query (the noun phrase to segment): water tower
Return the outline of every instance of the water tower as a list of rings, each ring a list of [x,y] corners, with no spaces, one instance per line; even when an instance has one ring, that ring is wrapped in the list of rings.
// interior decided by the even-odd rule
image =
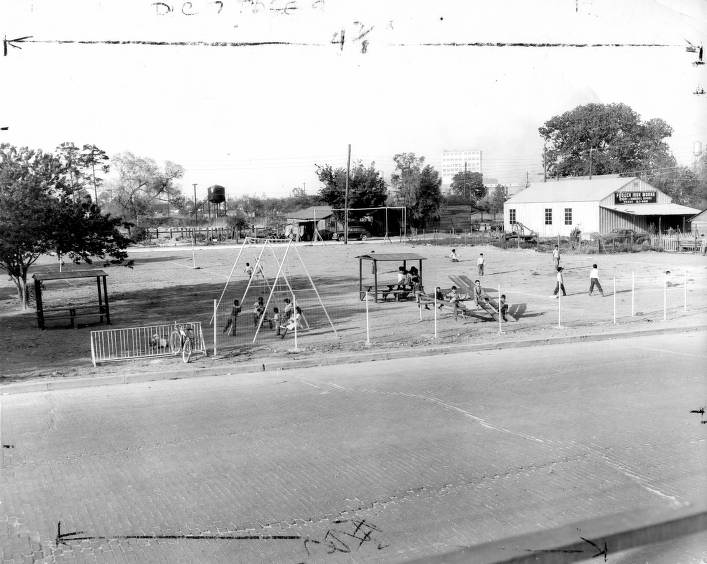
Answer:
[[[693,168],[696,173],[699,163],[699,159],[702,154],[703,150],[702,141],[695,141],[693,144],[693,153],[694,159]]]
[[[208,188],[207,199],[209,206],[209,217],[211,217],[211,212],[212,206],[215,206],[215,212],[217,218],[219,215],[221,204],[223,204],[223,215],[226,215],[226,198],[225,187],[218,185],[214,185]]]

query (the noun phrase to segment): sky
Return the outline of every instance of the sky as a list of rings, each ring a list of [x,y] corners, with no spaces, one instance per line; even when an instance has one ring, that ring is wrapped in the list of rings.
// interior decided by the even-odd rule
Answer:
[[[286,196],[297,185],[311,194],[320,188],[315,173],[317,163],[345,166],[349,143],[353,160],[373,161],[389,180],[395,153],[414,152],[439,169],[442,150],[483,150],[484,175],[506,183],[523,183],[542,174],[542,142],[537,128],[553,116],[587,103],[626,103],[646,119],[661,117],[675,129],[669,143],[680,164],[692,165],[695,141],[707,144],[707,97],[692,94],[700,86],[707,88],[707,66],[693,66],[696,55],[685,50],[688,41],[698,45],[707,39],[707,3],[702,0],[385,0],[204,0],[155,2],[151,0],[30,0],[23,2],[0,1],[0,33],[9,39],[29,35],[33,37],[0,59],[0,127],[0,141],[50,150],[65,141],[96,144],[111,154],[123,152],[180,163],[186,171],[181,187],[189,195],[195,182],[200,196],[213,184],[225,185],[229,197],[248,195]],[[455,46],[450,43],[662,44],[658,47],[605,47]],[[208,42],[274,42],[282,45],[208,46]],[[183,43],[179,45],[108,44],[104,41]]]

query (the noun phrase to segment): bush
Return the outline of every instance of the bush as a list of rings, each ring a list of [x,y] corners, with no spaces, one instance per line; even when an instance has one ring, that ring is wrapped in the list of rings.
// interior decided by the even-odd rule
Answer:
[[[130,238],[133,243],[143,242],[148,236],[148,229],[144,227],[140,226],[135,226],[130,229]]]

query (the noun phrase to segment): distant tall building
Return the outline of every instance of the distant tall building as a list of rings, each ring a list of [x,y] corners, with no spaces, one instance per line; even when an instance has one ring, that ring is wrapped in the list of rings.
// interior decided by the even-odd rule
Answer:
[[[454,175],[465,170],[465,164],[467,172],[477,172],[482,173],[482,151],[478,150],[474,151],[468,150],[466,151],[443,151],[442,156],[442,160],[441,173],[443,185],[449,186],[453,179]]]

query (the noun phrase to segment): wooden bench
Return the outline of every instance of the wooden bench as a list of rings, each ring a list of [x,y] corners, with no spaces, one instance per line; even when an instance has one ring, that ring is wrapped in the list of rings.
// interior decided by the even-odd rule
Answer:
[[[387,301],[389,296],[392,296],[395,301],[407,300],[407,299],[414,296],[412,289],[397,289],[398,284],[390,284],[383,288],[378,288],[377,297],[383,301]],[[367,289],[367,294],[374,294],[373,286],[369,286]],[[363,302],[365,299],[366,292],[361,292],[360,298]]]
[[[47,321],[64,320],[68,320],[68,327],[77,328],[79,327],[77,320],[84,317],[94,317],[98,316],[101,323],[106,315],[106,310],[105,306],[91,305],[79,306],[60,307],[59,308],[45,309],[43,315],[45,326]]]

